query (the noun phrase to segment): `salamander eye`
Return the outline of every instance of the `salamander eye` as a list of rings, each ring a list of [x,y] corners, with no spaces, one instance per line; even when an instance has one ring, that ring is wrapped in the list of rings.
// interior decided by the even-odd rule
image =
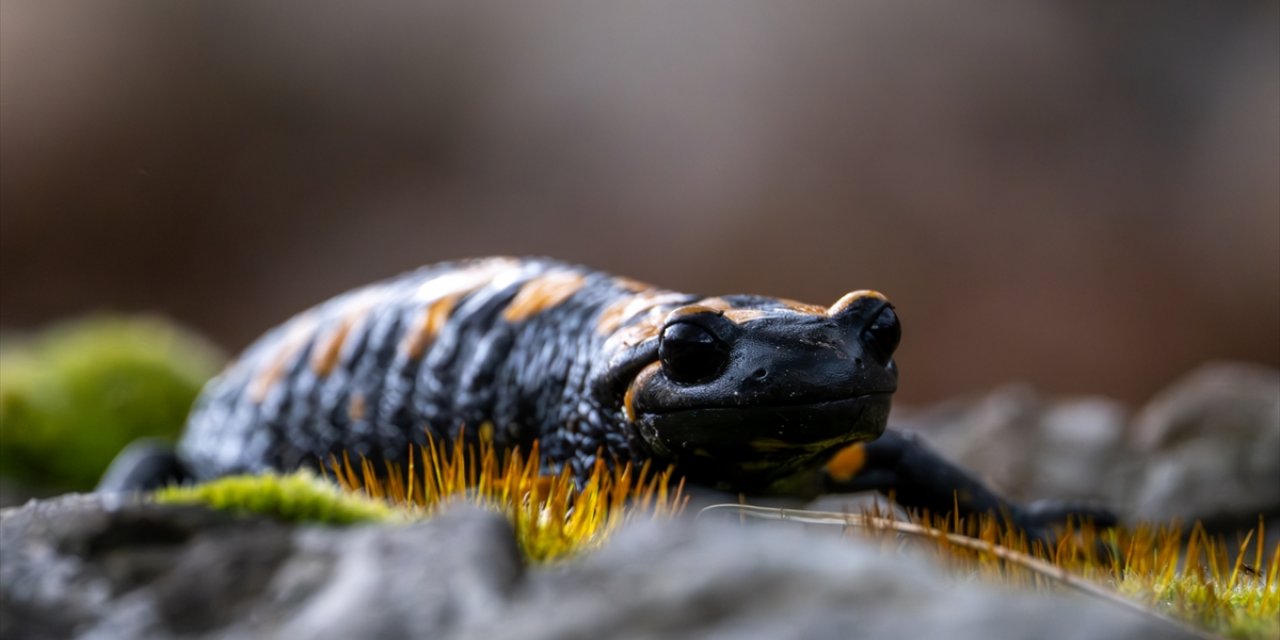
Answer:
[[[901,325],[891,305],[885,305],[869,325],[862,331],[862,340],[870,354],[882,365],[887,365],[898,345],[901,337]]]
[[[720,373],[728,362],[729,356],[729,347],[725,343],[707,329],[689,322],[677,322],[667,325],[663,330],[659,343],[659,357],[664,374],[674,382],[691,384],[707,381]]]

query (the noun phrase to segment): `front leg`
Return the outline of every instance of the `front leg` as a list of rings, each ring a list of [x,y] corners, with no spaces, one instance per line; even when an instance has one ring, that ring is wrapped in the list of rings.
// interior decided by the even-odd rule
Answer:
[[[1015,525],[1034,534],[1046,531],[1054,525],[1063,523],[1069,518],[1089,520],[1101,527],[1115,526],[1117,518],[1111,511],[1098,506],[1054,500],[1042,500],[1026,505],[1017,504],[1002,497],[969,473],[948,461],[931,449],[915,433],[889,429],[877,440],[850,446],[838,452],[824,467],[824,485],[827,492],[838,493],[874,490],[892,497],[906,507],[944,514],[958,509],[961,515],[995,514],[1009,517]]]

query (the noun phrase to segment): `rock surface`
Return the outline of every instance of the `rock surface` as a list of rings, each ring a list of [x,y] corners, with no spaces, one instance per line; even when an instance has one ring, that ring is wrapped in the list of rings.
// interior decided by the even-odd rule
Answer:
[[[122,503],[100,496],[76,496],[29,504],[0,516],[0,638],[152,638],[183,637],[378,638],[430,637],[449,632],[464,621],[495,615],[524,570],[511,530],[500,516],[472,510],[456,510],[446,516],[410,526],[333,528],[294,527],[265,520],[237,518],[199,508]]]
[[[499,516],[460,507],[424,523],[404,526],[301,527],[186,507],[150,505],[104,496],[67,496],[0,511],[0,638],[387,638],[414,637],[453,638],[885,638],[1177,638],[1178,630],[1105,603],[1076,597],[1012,592],[979,583],[957,584],[936,568],[910,556],[894,556],[818,531],[792,526],[740,526],[716,519],[632,525],[597,553],[549,567],[525,567],[510,527]],[[974,402],[943,405],[898,421],[923,433],[939,450],[1021,501],[1044,497],[1102,500],[1131,520],[1203,519],[1224,529],[1252,525],[1259,512],[1272,519],[1268,531],[1280,531],[1280,428],[1280,371],[1240,365],[1216,365],[1191,373],[1132,416],[1120,405],[1096,398],[1051,402],[1024,388],[1008,387]],[[856,511],[839,497],[827,497],[815,508]]]
[[[1164,624],[1104,603],[1067,595],[1050,596],[1016,592],[977,583],[959,585],[916,557],[888,555],[869,545],[788,526],[741,527],[685,522],[643,523],[619,534],[603,550],[559,571],[539,571],[517,591],[503,617],[467,629],[462,639],[643,638],[864,638],[890,640],[937,637],[954,639],[1041,638],[1178,638],[1180,633]]]
[[[1155,397],[1136,418],[1131,436],[1135,456],[1144,461],[1127,487],[1124,503],[1132,508],[1135,517],[1150,519],[1252,520],[1259,511],[1280,516],[1280,371],[1261,367],[1237,364],[1206,367],[1193,372]]]
[[[1121,405],[1101,397],[1050,401],[1023,387],[1005,387],[973,402],[955,402],[894,417],[897,426],[918,431],[943,454],[986,479],[1003,492],[1022,501],[1044,498],[1095,500],[1111,506],[1126,520],[1160,522],[1201,520],[1223,531],[1252,526],[1260,515],[1280,520],[1280,370],[1253,365],[1222,363],[1202,366],[1167,388],[1131,417]]]
[[[1178,638],[1180,631],[1107,603],[1072,596],[1017,593],[979,583],[958,584],[916,557],[893,555],[832,535],[784,526],[740,526],[717,522],[635,523],[599,552],[549,567],[524,567],[517,552],[513,533],[502,518],[463,507],[411,526],[368,526],[343,529],[293,526],[190,508],[122,503],[91,496],[54,499],[0,512],[0,636],[18,638],[247,638],[601,638],[862,638],[896,640],[906,637],[991,638]]]

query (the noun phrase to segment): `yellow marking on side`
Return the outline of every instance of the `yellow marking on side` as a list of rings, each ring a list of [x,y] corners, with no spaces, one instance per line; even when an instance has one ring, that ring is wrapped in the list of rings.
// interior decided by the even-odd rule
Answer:
[[[581,289],[585,282],[585,277],[580,272],[564,270],[556,270],[535,277],[526,282],[503,312],[503,317],[507,322],[514,323],[523,321],[545,310],[557,306]]]
[[[270,391],[285,374],[285,369],[294,359],[313,336],[318,323],[313,311],[293,320],[285,336],[281,339],[266,366],[262,367],[250,383],[248,389],[251,399],[257,403],[261,403]]]
[[[337,327],[322,338],[314,345],[312,353],[311,366],[317,376],[322,377],[329,375],[336,366],[341,348],[355,322],[353,318],[344,318],[339,322]]]
[[[888,300],[883,294],[873,290],[858,290],[844,295],[839,300],[826,310],[826,314],[830,316],[834,316],[844,311],[857,301],[866,297],[871,297],[883,300]]]
[[[667,316],[667,321],[686,316],[702,314],[722,314],[731,309],[727,302],[720,298],[703,299],[696,303],[682,306],[672,310]]]
[[[742,309],[732,309],[723,312],[723,316],[733,322],[739,324],[767,316],[771,314],[766,310],[749,308]]]
[[[846,482],[853,478],[866,464],[866,452],[864,444],[859,443],[845,447],[835,454],[825,465],[825,470],[828,476],[839,482]]]
[[[491,282],[519,276],[522,264],[515,259],[502,257],[475,261],[452,271],[437,276],[423,282],[415,293],[414,299],[421,302],[430,302],[449,295],[458,294],[464,295],[482,287]]]
[[[349,397],[347,410],[349,421],[356,422],[363,420],[366,414],[366,400],[363,393],[356,392]]]
[[[660,368],[660,363],[655,362],[646,366],[633,380],[629,385],[624,395],[623,404],[623,408],[628,422],[634,422],[637,416],[634,406],[634,397],[637,389],[643,386],[651,377],[657,373]]]
[[[623,277],[615,277],[614,280],[615,285],[622,289],[636,293],[650,291],[654,289],[651,285],[631,278]]]
[[[788,309],[800,313],[812,315],[826,315],[827,309],[819,305],[815,305],[794,300],[788,299],[778,299]]]
[[[661,319],[650,316],[643,321],[626,327],[612,334],[604,344],[604,351],[609,354],[622,349],[628,349],[657,338],[662,324]]]
[[[337,313],[340,317],[336,325],[313,345],[312,352],[311,366],[316,375],[322,377],[329,375],[337,364],[342,347],[351,331],[370,311],[382,298],[383,290],[378,287],[353,294],[342,303],[342,308]]]
[[[607,335],[613,333],[620,327],[640,314],[647,311],[652,311],[663,305],[676,303],[686,297],[682,294],[666,291],[655,290],[639,293],[633,296],[624,296],[604,308],[597,319],[597,330],[600,335]]]
[[[420,284],[413,298],[424,305],[420,315],[414,324],[405,334],[399,347],[402,353],[411,358],[420,358],[448,320],[455,306],[461,298],[491,283],[501,284],[508,280],[518,277],[521,269],[521,263],[513,258],[502,257],[475,261],[453,271],[432,278]]]
[[[418,359],[424,354],[427,347],[431,344],[442,329],[449,318],[455,305],[462,294],[458,293],[446,296],[431,303],[423,311],[416,325],[405,336],[400,346],[403,353],[411,359]]]
[[[726,311],[732,309],[733,307],[728,301],[721,297],[711,297],[699,301],[692,306],[699,306],[718,311]]]

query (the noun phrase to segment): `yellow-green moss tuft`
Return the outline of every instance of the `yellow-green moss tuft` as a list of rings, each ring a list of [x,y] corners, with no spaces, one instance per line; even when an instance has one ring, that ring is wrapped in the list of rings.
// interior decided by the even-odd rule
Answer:
[[[1185,533],[1180,527],[1143,525],[1102,531],[1088,524],[1070,524],[1061,531],[1051,549],[1028,543],[1024,533],[995,517],[968,518],[919,516],[903,522],[874,509],[854,514],[777,509],[747,505],[717,505],[708,509],[736,509],[748,516],[845,527],[849,533],[878,540],[892,551],[911,543],[934,555],[964,580],[978,578],[1025,589],[1069,587],[1204,632],[1251,640],[1280,638],[1280,543],[1268,551],[1264,548],[1265,530],[1262,522],[1236,546],[1208,535],[1198,524]]]
[[[448,501],[465,501],[506,514],[527,557],[535,561],[552,561],[598,546],[624,521],[639,514],[662,518],[679,512],[685,504],[680,485],[672,486],[672,470],[653,473],[647,464],[638,469],[627,463],[610,466],[599,460],[588,479],[578,485],[568,469],[558,474],[543,474],[537,444],[527,455],[513,451],[499,452],[483,437],[479,444],[463,444],[461,437],[450,446],[433,440],[410,454],[407,466],[389,464],[379,468],[365,460],[354,466],[349,458],[331,460],[331,468],[340,484],[350,491],[379,499],[426,516]]]
[[[153,495],[155,502],[171,504],[197,504],[216,509],[249,514],[264,515],[291,522],[343,525],[364,522],[380,522],[404,520],[406,515],[390,507],[384,502],[349,493],[308,471],[299,471],[285,475],[274,474],[231,476],[192,486],[174,486],[159,490]]]
[[[197,485],[163,488],[152,495],[157,502],[202,505],[217,509],[271,516],[287,521],[332,524],[363,522],[408,521],[432,516],[445,504],[464,501],[505,515],[513,526],[521,549],[529,560],[542,562],[560,559],[600,545],[620,524],[635,516],[663,517],[677,514],[685,505],[680,485],[671,486],[671,470],[651,474],[647,465],[637,470],[627,463],[613,467],[598,462],[590,477],[579,486],[568,471],[553,475],[543,475],[537,445],[527,456],[518,452],[499,452],[486,441],[477,445],[456,443],[451,446],[432,441],[410,454],[408,466],[388,464],[378,468],[366,460],[353,464],[349,457],[330,460],[336,483],[302,470],[286,475],[232,476]]]
[[[0,349],[0,475],[51,489],[80,490],[92,488],[110,460],[128,443],[143,436],[176,437],[184,422],[187,412],[204,382],[216,372],[222,358],[210,344],[164,320],[147,317],[130,318],[105,316],[64,323],[30,336],[5,336]]]

